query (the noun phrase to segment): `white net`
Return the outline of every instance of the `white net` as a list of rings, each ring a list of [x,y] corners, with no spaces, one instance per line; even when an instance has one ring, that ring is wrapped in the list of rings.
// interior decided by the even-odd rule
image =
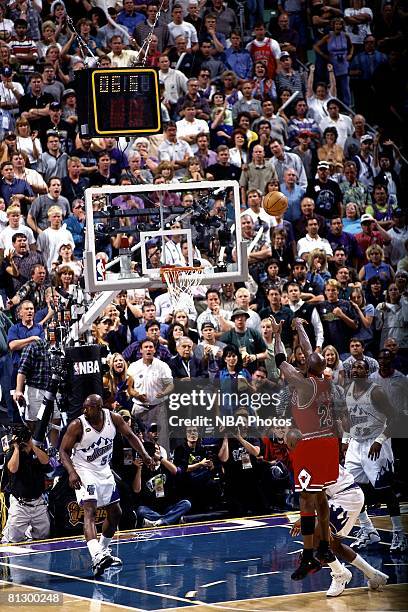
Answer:
[[[192,309],[194,305],[194,301],[193,297],[195,288],[200,284],[203,273],[203,268],[199,267],[171,267],[161,269],[161,275],[164,282],[166,283],[168,291],[174,310],[186,310],[187,312]]]

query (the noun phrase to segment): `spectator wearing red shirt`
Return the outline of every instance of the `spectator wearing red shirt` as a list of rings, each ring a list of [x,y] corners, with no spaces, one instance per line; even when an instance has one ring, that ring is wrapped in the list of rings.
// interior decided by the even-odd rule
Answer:
[[[369,262],[368,261],[365,254],[368,247],[374,244],[379,244],[382,248],[382,246],[391,242],[391,238],[387,233],[371,215],[367,214],[363,214],[361,217],[361,223],[362,231],[354,236],[363,255],[359,265],[363,265]]]

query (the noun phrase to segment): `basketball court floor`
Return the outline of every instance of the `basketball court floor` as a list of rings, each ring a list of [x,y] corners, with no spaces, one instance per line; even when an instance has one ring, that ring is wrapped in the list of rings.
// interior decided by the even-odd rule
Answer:
[[[335,599],[326,598],[325,593],[330,583],[330,571],[325,568],[301,582],[292,582],[290,575],[297,563],[302,541],[289,535],[290,527],[297,517],[296,512],[262,517],[228,520],[123,532],[114,540],[113,553],[123,559],[123,569],[112,568],[99,579],[91,578],[90,559],[84,540],[76,537],[0,547],[0,611],[7,610],[11,604],[18,609],[28,602],[30,610],[109,612],[117,610],[182,612],[187,611],[204,612],[228,610],[253,612],[269,610],[332,610],[340,612],[352,610],[407,610],[407,579],[408,555],[390,555],[391,534],[388,518],[381,516],[374,518],[380,531],[382,542],[363,554],[370,563],[390,576],[389,585],[381,592],[368,592],[362,573],[352,567],[353,579],[342,596]]]

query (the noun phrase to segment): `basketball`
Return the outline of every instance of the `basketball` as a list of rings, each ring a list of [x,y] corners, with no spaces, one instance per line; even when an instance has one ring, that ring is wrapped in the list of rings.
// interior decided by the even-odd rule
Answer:
[[[277,191],[278,192],[270,192],[264,196],[263,205],[264,210],[271,216],[281,215],[287,210],[288,204],[288,200],[286,196],[281,192]]]

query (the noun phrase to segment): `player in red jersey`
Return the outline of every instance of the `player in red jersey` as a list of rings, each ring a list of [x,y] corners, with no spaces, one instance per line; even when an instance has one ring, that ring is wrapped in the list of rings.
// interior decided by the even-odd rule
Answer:
[[[338,441],[334,431],[334,423],[330,390],[330,383],[324,380],[322,375],[326,365],[325,359],[318,352],[313,352],[310,342],[300,319],[294,319],[294,325],[298,335],[300,344],[307,359],[307,376],[305,377],[286,361],[283,344],[280,335],[282,324],[277,324],[275,320],[271,317],[275,339],[276,362],[287,382],[293,389],[292,416],[298,430],[286,439],[291,452],[296,490],[300,492],[301,530],[304,542],[304,548],[299,566],[292,575],[292,579],[301,580],[309,573],[317,572],[321,567],[321,562],[327,563],[335,574],[344,573],[344,568],[335,557],[329,547],[329,506],[324,488],[337,480],[339,472],[339,454]],[[313,539],[316,512],[319,520],[321,537],[315,558],[313,554]],[[297,438],[298,442],[295,446],[291,442],[291,438]]]

